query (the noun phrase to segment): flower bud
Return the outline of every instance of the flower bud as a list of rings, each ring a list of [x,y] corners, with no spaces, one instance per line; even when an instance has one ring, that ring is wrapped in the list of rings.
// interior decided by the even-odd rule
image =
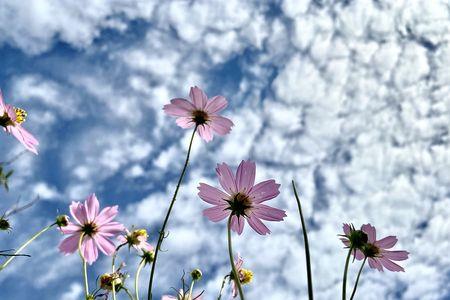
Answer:
[[[143,249],[143,255],[141,257],[145,260],[145,264],[150,264],[154,261],[155,253],[152,249],[152,251],[148,251]]]
[[[100,276],[100,288],[104,290],[112,290],[112,286],[114,283],[115,289],[116,291],[120,290],[123,284],[123,274],[119,273],[115,272],[117,273],[106,273]]]
[[[69,223],[69,217],[66,215],[61,215],[57,216],[56,220],[56,224],[60,227],[64,227],[68,225]]]
[[[11,226],[8,220],[3,218],[2,216],[0,219],[0,230],[3,231],[7,231],[11,229]]]
[[[202,273],[200,269],[195,269],[191,272],[191,276],[194,281],[197,281],[201,279],[202,277]]]

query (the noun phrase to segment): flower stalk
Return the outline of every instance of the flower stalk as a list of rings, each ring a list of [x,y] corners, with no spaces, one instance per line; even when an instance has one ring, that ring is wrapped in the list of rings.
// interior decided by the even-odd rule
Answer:
[[[82,233],[79,240],[78,247],[79,254],[83,264],[83,275],[84,279],[85,295],[85,299],[88,300],[89,300],[89,289],[87,271],[87,263],[82,253],[82,252],[81,248],[83,239],[85,234],[83,233]]]
[[[363,263],[362,263],[357,276],[353,290],[351,295],[350,300],[353,300],[354,297],[356,292],[360,277],[361,274],[364,266],[367,259],[367,257],[365,257],[363,261]]]
[[[166,215],[162,226],[159,232],[159,236],[156,248],[155,250],[154,259],[151,270],[150,275],[148,290],[148,300],[152,300],[152,293],[154,274],[156,266],[159,251],[160,251],[164,238],[166,237],[165,230],[178,193],[180,187],[188,166],[189,160],[194,138],[195,134],[197,130],[197,125],[193,130],[188,149],[186,159],[181,173],[178,182],[173,196]]]
[[[241,300],[245,300],[243,291],[241,285],[239,275],[237,271],[234,263],[232,246],[231,235],[231,225],[232,215],[229,216],[227,229],[228,235],[228,246],[230,263],[232,268],[233,278],[238,289],[240,298]]]
[[[12,261],[16,256],[19,256],[19,253],[22,251],[30,244],[41,235],[57,224],[56,222],[52,224],[48,226],[47,226],[40,231],[34,235],[27,241],[15,251],[15,253],[11,256],[1,265],[0,266],[0,271],[7,267]]]
[[[343,277],[343,281],[342,296],[342,300],[346,300],[346,294],[347,276],[350,259],[351,254],[353,250],[350,246],[348,253],[345,264],[344,272]]]
[[[139,264],[135,277],[134,287],[135,289],[135,299],[138,300],[139,300],[139,281],[140,273],[144,266],[145,266],[146,262],[145,258],[143,258]]]
[[[292,180],[292,185],[295,197],[297,202],[299,214],[302,226],[302,230],[304,242],[305,250],[306,266],[307,270],[308,290],[309,300],[313,300],[314,299],[313,292],[312,273],[311,268],[311,263],[309,245],[306,227],[302,210],[301,204],[299,198],[294,180]]]

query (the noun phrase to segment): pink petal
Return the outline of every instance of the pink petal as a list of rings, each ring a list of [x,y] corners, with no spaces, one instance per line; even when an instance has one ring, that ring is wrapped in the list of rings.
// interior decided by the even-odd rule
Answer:
[[[74,224],[70,222],[68,222],[70,223],[66,226],[60,228],[60,231],[64,234],[72,234],[81,231],[81,226]]]
[[[390,260],[386,258],[380,258],[380,261],[383,266],[390,271],[397,272],[404,272],[404,268],[395,263]]]
[[[89,223],[90,222],[94,221],[99,211],[99,202],[95,194],[90,194],[92,195],[89,195],[85,202],[84,206],[86,211],[86,214],[88,218]]]
[[[238,254],[236,259],[234,261],[235,267],[237,272],[239,272],[239,271],[242,267],[244,261],[243,261],[242,257]]]
[[[216,168],[216,172],[220,183],[223,189],[231,195],[237,192],[234,175],[229,167],[226,163],[221,163],[223,164],[218,164]]]
[[[98,233],[93,238],[96,245],[100,251],[106,255],[110,256],[111,255],[114,253],[116,248],[114,244],[107,238],[101,235],[103,234],[99,233]]]
[[[72,216],[80,225],[85,225],[83,224],[87,223],[88,218],[86,214],[86,211],[83,204],[79,202],[72,202],[69,208]]]
[[[231,128],[234,124],[233,123],[230,119],[220,116],[210,116],[210,120],[209,124],[213,130],[213,131],[219,135],[224,135],[228,134],[231,130]]]
[[[283,210],[275,208],[265,205],[261,204],[257,204],[252,210],[253,214],[258,218],[263,220],[272,221],[282,221],[285,216],[286,218],[286,212]]]
[[[82,254],[87,263],[90,265],[97,260],[98,256],[98,250],[93,239],[91,237],[87,236],[86,236],[83,241],[81,249]]]
[[[274,198],[280,194],[279,190],[280,184],[278,184],[273,180],[268,180],[259,183],[254,186],[253,187],[249,193],[250,197],[254,198],[254,202],[259,203],[269,200]]]
[[[208,113],[213,114],[218,112],[221,110],[222,110],[227,107],[228,103],[224,96],[217,95],[219,96],[215,96],[206,103],[205,109]]]
[[[218,189],[207,184],[201,183],[200,184],[198,188],[199,192],[198,194],[201,199],[208,203],[215,205],[219,205],[224,204],[225,200],[229,198],[230,198],[230,196]]]
[[[213,222],[218,222],[224,219],[230,215],[230,210],[227,209],[229,205],[219,205],[212,207],[208,208],[203,211],[203,215]]]
[[[110,223],[103,224],[99,226],[99,227],[98,231],[104,235],[113,236],[124,232],[125,227],[121,223],[117,222],[108,222]]]
[[[206,124],[203,124],[198,126],[197,130],[200,137],[207,142],[209,142],[213,140],[213,135],[212,130],[210,126]]]
[[[3,97],[1,90],[0,91],[0,114],[3,115],[6,110],[6,107],[4,102]]]
[[[149,252],[154,250],[154,247],[147,242],[144,242],[140,244],[140,248],[144,250]]]
[[[195,87],[191,87],[190,92],[190,97],[193,102],[195,107],[202,110],[204,109],[207,103],[207,97],[205,93],[199,88],[196,85]]]
[[[386,249],[392,248],[397,242],[398,241],[396,237],[394,236],[388,236],[375,242],[375,245],[381,248]]]
[[[366,257],[365,256],[360,250],[357,250],[353,253],[355,253],[355,258],[358,260],[362,260]]]
[[[259,218],[257,218],[253,213],[248,219],[247,217],[247,221],[249,224],[258,234],[263,235],[270,234],[270,230],[263,224]]]
[[[346,238],[340,238],[340,239],[345,246],[349,247],[350,245],[350,243],[348,239]]]
[[[236,232],[240,235],[242,234],[245,222],[243,217],[238,217],[234,215],[233,217],[232,215],[231,225],[231,229]]]
[[[9,132],[11,132],[13,136],[15,136],[17,140],[22,143],[25,147],[26,149],[35,154],[38,154],[36,146],[39,144],[37,140],[27,131],[24,128],[17,124],[18,125],[12,126],[8,126]]]
[[[239,191],[246,192],[250,191],[253,186],[255,181],[255,177],[256,167],[255,163],[251,161],[242,161],[238,167],[236,174],[236,180],[237,190]]]
[[[361,230],[367,234],[368,236],[368,242],[374,244],[376,240],[376,228],[369,224],[364,224],[363,226],[362,224]]]
[[[192,111],[196,109],[195,108],[188,100],[180,98],[170,100],[171,104],[166,104],[163,108],[166,114],[173,116],[182,117],[186,117],[190,116]]]
[[[385,257],[388,259],[396,261],[402,261],[408,259],[409,252],[405,251],[390,251],[384,250],[382,253],[383,257]]]
[[[62,241],[58,247],[60,251],[64,253],[66,255],[73,253],[78,250],[78,246],[80,237],[80,234],[75,234],[66,238]]]
[[[95,223],[99,226],[100,226],[109,222],[117,216],[118,212],[118,205],[110,207],[105,207],[97,216],[95,219]]]
[[[381,263],[380,263],[378,259],[370,258],[368,258],[369,266],[374,269],[376,269],[382,272],[383,272],[383,267]]]
[[[194,126],[195,126],[195,122],[193,121],[192,117],[180,117],[176,119],[176,124],[180,127],[186,129],[186,128],[190,128]]]
[[[351,231],[351,228],[349,224],[344,223],[343,226],[343,230],[345,235],[349,236]]]

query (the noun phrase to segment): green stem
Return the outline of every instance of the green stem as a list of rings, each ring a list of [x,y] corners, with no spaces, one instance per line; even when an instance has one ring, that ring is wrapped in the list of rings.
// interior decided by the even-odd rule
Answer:
[[[140,263],[139,265],[136,273],[134,286],[135,288],[135,299],[138,300],[139,300],[139,279],[140,273],[142,269],[145,265],[145,258],[143,258]]]
[[[50,224],[52,225],[47,226],[40,231],[34,235],[19,248],[13,255],[14,256],[10,256],[1,266],[0,264],[0,271],[7,267],[15,257],[31,243],[42,234],[44,233],[54,226],[57,223]]]
[[[342,299],[342,300],[346,300],[346,294],[347,276],[349,263],[351,254],[353,249],[351,247],[348,252],[347,258],[346,259],[344,272],[343,279]]]
[[[126,293],[131,300],[134,300],[133,296],[127,288],[123,287],[122,288]]]
[[[112,285],[112,290],[113,300],[116,300],[115,279],[114,281],[115,275],[115,262],[117,255],[118,252],[120,248],[127,244],[128,243],[125,243],[121,244],[116,248],[112,258],[112,273],[111,275],[113,276]]]
[[[226,280],[229,275],[225,276],[222,282],[221,288],[218,296],[217,300],[221,300],[222,295],[223,291],[226,281]]]
[[[79,242],[78,245],[78,251],[83,263],[83,275],[84,279],[85,295],[85,299],[88,300],[89,298],[89,288],[88,283],[87,268],[87,264],[85,259],[81,251],[81,247],[83,239],[85,234],[83,232],[80,236]]]
[[[367,257],[365,257],[362,264],[361,265],[360,269],[359,270],[355,284],[351,295],[350,300],[352,300],[353,299],[357,289],[358,284],[360,277],[361,274],[364,266],[367,259]]]
[[[192,280],[189,291],[189,294],[188,299],[192,299],[192,295],[195,282],[195,280]]]
[[[238,288],[239,294],[241,300],[245,300],[239,277],[235,267],[233,256],[232,244],[231,239],[231,224],[232,216],[234,215],[230,215],[228,222],[227,228],[228,234],[228,246],[230,263],[232,268],[233,275],[233,279],[235,283]]]
[[[154,259],[151,270],[148,288],[148,300],[152,300],[152,291],[154,274],[159,251],[162,245],[162,243],[165,237],[165,230],[172,210],[180,187],[186,171],[189,161],[191,151],[194,137],[197,130],[197,125],[193,131],[191,137],[187,154],[186,159],[175,190],[173,197],[170,204],[162,226],[160,231],[158,240],[157,245],[155,250]]]
[[[312,280],[311,263],[309,245],[306,227],[303,214],[302,211],[301,205],[297,191],[294,180],[292,180],[292,185],[295,197],[297,202],[298,208],[299,213],[302,226],[302,230],[305,248],[306,265],[307,271],[308,286],[308,290],[309,300],[313,300],[314,299],[313,294],[313,285]]]

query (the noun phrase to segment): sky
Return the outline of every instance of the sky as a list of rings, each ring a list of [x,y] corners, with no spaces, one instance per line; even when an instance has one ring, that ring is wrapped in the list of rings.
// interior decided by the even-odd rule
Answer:
[[[346,251],[337,236],[345,222],[376,225],[379,237],[395,234],[399,240],[397,248],[410,251],[410,259],[403,263],[406,273],[382,273],[365,267],[358,291],[359,299],[450,299],[450,180],[449,113],[450,7],[446,1],[406,0],[283,0],[263,1],[215,0],[193,1],[107,0],[4,0],[0,2],[0,87],[7,102],[28,110],[26,126],[40,141],[39,155],[26,154],[14,163],[9,192],[0,191],[2,213],[19,200],[23,203],[39,195],[41,199],[34,207],[12,217],[13,232],[2,234],[2,249],[14,248],[61,213],[68,214],[69,202],[83,200],[94,191],[103,205],[120,205],[119,220],[128,226],[147,227],[153,245],[185,158],[190,131],[181,129],[161,109],[174,97],[187,97],[190,86],[199,85],[209,96],[224,95],[230,104],[223,114],[235,123],[232,132],[209,143],[196,138],[189,168],[168,226],[170,233],[159,259],[155,286],[157,299],[177,287],[184,271],[201,268],[205,277],[196,287],[204,291],[205,299],[216,299],[223,276],[229,272],[225,223],[211,223],[201,213],[208,206],[196,196],[199,181],[218,186],[214,170],[217,163],[226,162],[234,168],[245,158],[257,163],[257,181],[273,178],[281,184],[281,195],[270,203],[288,212],[284,222],[268,224],[273,234],[261,237],[247,227],[242,236],[233,235],[234,248],[245,258],[245,267],[254,271],[254,281],[244,288],[248,299],[307,299],[304,253],[296,204],[289,182],[295,178],[300,192],[309,233],[316,300],[339,298]],[[78,255],[64,256],[56,249],[63,237],[56,229],[40,238],[25,251],[33,257],[17,259],[0,275],[1,299],[49,299],[82,300],[81,264]],[[23,150],[13,137],[1,135],[0,154],[3,162]],[[110,257],[103,257],[88,269],[92,287],[97,276],[109,270]],[[139,258],[125,252],[119,258],[127,263],[126,271],[133,277]],[[145,295],[149,269],[142,272],[141,288]],[[359,264],[352,263],[350,279],[353,283]]]

